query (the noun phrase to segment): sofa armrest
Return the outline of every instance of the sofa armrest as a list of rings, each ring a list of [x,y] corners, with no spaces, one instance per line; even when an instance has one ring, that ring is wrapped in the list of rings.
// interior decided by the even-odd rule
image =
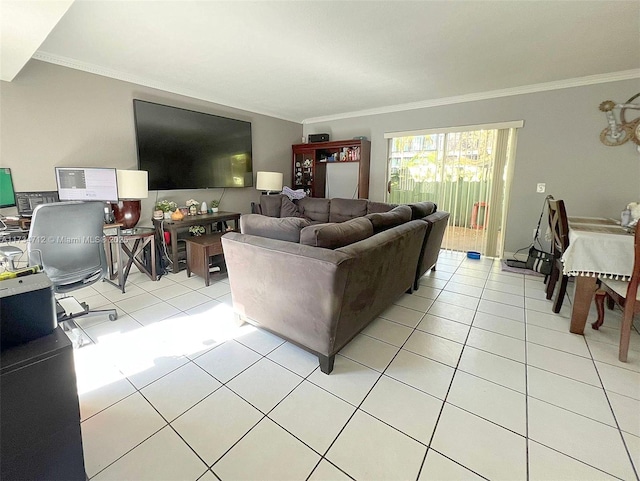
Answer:
[[[427,229],[417,268],[414,288],[418,290],[419,284],[419,279],[429,270],[435,267],[440,251],[443,238],[448,222],[450,216],[449,212],[437,211],[425,217],[421,220],[427,223]]]
[[[326,356],[333,346],[337,322],[351,263],[348,255],[337,251],[233,232],[228,232],[221,238],[227,267],[234,307],[237,313],[262,326],[311,350]]]

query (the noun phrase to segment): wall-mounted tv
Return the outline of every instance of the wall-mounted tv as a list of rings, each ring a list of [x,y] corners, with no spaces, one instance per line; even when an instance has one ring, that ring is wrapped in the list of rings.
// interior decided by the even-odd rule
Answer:
[[[253,185],[251,123],[204,113],[138,100],[133,100],[138,158],[138,169],[149,172],[149,190],[199,189],[206,188],[248,187]]]

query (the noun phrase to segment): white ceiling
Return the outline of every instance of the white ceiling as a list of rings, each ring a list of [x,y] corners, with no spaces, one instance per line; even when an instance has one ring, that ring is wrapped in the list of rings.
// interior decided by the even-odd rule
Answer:
[[[76,0],[40,45],[34,58],[298,122],[348,116],[356,112],[373,112],[483,98],[617,79],[640,77],[640,1],[628,1],[334,1],[112,1]],[[20,24],[23,30],[31,32],[35,25],[20,18],[3,15],[2,26]],[[17,2],[2,0],[2,4],[46,4],[70,2]],[[3,31],[3,64],[12,44],[6,45]]]

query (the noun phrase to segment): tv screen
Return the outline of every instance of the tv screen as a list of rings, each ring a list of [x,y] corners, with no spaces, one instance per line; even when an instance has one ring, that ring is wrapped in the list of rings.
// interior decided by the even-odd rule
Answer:
[[[11,173],[11,169],[7,168],[0,168],[0,208],[7,207],[11,207],[16,205],[15,195]]]
[[[251,123],[159,104],[134,99],[134,111],[138,157],[138,169],[149,172],[149,190],[158,190],[216,188],[235,187],[248,187],[253,185],[252,159]]]
[[[88,168],[72,167],[68,168],[56,167],[55,170],[58,189],[58,193],[60,201],[70,201],[74,200],[87,201],[101,201],[118,202],[118,197],[116,168]]]

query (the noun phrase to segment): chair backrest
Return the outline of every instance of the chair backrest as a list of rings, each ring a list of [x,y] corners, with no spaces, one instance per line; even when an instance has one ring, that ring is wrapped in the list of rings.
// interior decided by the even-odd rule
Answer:
[[[104,207],[102,202],[78,202],[74,201],[38,205],[33,213],[27,248],[30,265],[40,264],[53,284],[56,292],[65,292],[81,288],[102,279],[106,275],[107,267],[103,238]]]
[[[552,236],[552,240],[553,252],[556,257],[561,257],[569,246],[569,232],[568,221],[564,201],[551,198],[548,198],[549,223]]]

